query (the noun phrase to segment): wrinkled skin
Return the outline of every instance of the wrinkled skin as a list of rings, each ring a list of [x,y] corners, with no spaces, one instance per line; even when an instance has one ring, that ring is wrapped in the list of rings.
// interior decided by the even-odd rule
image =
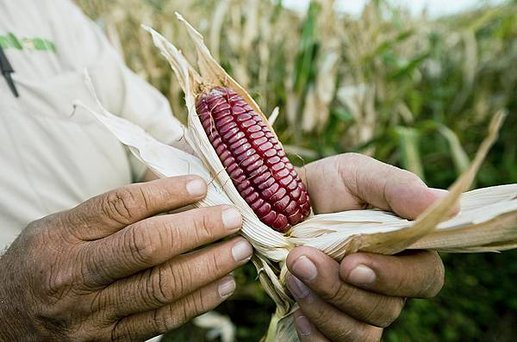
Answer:
[[[287,277],[287,285],[300,307],[294,314],[295,324],[300,341],[380,341],[384,328],[390,325],[399,315],[407,298],[427,298],[435,296],[444,285],[444,265],[435,251],[419,251],[405,252],[395,256],[385,256],[367,253],[358,253],[347,256],[339,263],[317,250],[309,247],[299,247],[292,250],[287,259],[287,265],[290,272]],[[362,155],[350,153],[319,160],[304,167],[298,171],[308,188],[313,208],[318,213],[332,212],[373,207],[390,210],[405,218],[414,219],[436,200],[446,193],[442,190],[428,188],[416,175]]]
[[[236,284],[228,273],[248,261],[251,254],[251,246],[241,238],[235,238],[203,248],[198,248],[238,232],[241,224],[241,215],[223,215],[231,212],[228,207],[212,207],[156,216],[198,201],[205,195],[206,187],[204,183],[193,194],[186,191],[194,176],[158,180],[143,184],[134,184],[96,197],[71,210],[51,215],[30,224],[0,259],[0,272],[3,278],[0,288],[0,340],[141,340],[180,326],[193,317],[217,306],[233,292]],[[397,318],[406,297],[430,297],[435,295],[443,285],[443,265],[435,252],[419,252],[395,256],[387,256],[359,253],[345,257],[340,264],[314,249],[301,247],[293,250],[286,261],[289,269],[288,285],[301,308],[295,313],[295,323],[301,341],[374,341],[380,339],[383,328]],[[414,218],[442,194],[438,191],[429,189],[414,175],[360,155],[346,154],[309,164],[299,172],[307,185],[315,212],[328,212],[372,206],[392,210],[404,217]],[[359,264],[371,268],[373,274],[363,267],[356,269]]]
[[[143,340],[179,326],[194,317],[215,307],[231,295],[236,285],[229,273],[251,259],[252,248],[243,238],[237,237],[203,248],[199,247],[236,233],[241,227],[241,215],[233,208],[222,206],[188,210],[179,213],[159,215],[195,202],[205,196],[206,185],[201,179],[191,176],[177,177],[130,185],[93,198],[70,210],[46,217],[30,224],[0,259],[0,327],[0,340],[40,341],[45,340],[72,341]]]

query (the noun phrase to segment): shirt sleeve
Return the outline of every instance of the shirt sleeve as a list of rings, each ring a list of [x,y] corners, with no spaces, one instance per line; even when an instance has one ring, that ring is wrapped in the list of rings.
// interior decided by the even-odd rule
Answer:
[[[103,33],[98,25],[84,15],[78,7],[69,0],[57,0],[66,19],[62,21],[63,29],[68,31],[69,38],[67,44],[71,45],[65,51],[61,51],[64,60],[68,61],[69,67],[78,70],[87,69],[91,77],[97,93],[102,103],[109,111],[126,119],[140,126],[158,140],[191,153],[192,149],[188,145],[183,138],[184,134],[184,126],[172,114],[168,100],[157,90],[129,69]],[[145,171],[146,167],[128,151],[134,181],[140,180]]]

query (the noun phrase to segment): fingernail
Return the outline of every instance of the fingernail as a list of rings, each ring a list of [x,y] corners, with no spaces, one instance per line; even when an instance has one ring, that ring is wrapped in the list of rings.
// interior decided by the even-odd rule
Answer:
[[[309,321],[305,316],[300,316],[296,318],[295,322],[295,326],[298,332],[301,336],[309,336],[311,333],[312,329],[312,325]]]
[[[232,247],[232,255],[235,261],[237,262],[241,262],[250,258],[251,258],[253,251],[251,244],[245,240],[241,240]]]
[[[310,294],[310,289],[301,281],[293,275],[290,274],[287,279],[287,284],[290,291],[296,299],[302,299],[306,297]]]
[[[206,185],[204,181],[196,178],[196,179],[189,181],[186,186],[186,189],[189,194],[194,197],[198,197],[204,195],[206,191]]]
[[[218,291],[221,298],[226,298],[230,296],[235,291],[236,285],[234,278],[231,276],[227,276],[220,281],[218,287]]]
[[[303,280],[308,281],[313,280],[317,275],[317,271],[316,267],[312,261],[308,257],[304,256],[300,256],[293,264],[293,272],[295,275]]]
[[[356,266],[350,273],[347,279],[347,281],[353,284],[358,285],[365,285],[370,284],[374,282],[376,278],[376,274],[375,273],[372,269],[368,267],[363,264],[359,264],[361,265]]]
[[[436,195],[441,198],[441,197],[445,197],[448,193],[448,190],[435,188],[430,188],[431,191]]]
[[[222,215],[222,219],[224,227],[231,230],[235,229],[241,226],[242,222],[242,217],[240,213],[236,208],[232,207],[228,207],[223,210]]]

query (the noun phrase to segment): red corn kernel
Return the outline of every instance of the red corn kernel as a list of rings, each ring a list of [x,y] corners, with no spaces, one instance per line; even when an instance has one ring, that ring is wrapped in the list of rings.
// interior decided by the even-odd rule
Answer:
[[[262,222],[280,232],[286,232],[291,226],[300,222],[310,214],[310,206],[307,190],[286,156],[281,146],[262,119],[241,96],[233,90],[228,88],[217,87],[197,97],[196,109],[207,136],[238,191]]]

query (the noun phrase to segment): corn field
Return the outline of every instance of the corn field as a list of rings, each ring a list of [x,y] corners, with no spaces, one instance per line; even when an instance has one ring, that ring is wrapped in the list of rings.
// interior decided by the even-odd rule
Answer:
[[[131,69],[151,83],[168,97],[175,115],[184,120],[186,116],[182,93],[167,64],[155,48],[147,32],[140,28],[141,23],[152,26],[188,55],[194,53],[174,15],[175,10],[182,13],[204,36],[213,55],[236,80],[248,89],[266,114],[279,107],[280,113],[275,128],[293,163],[300,165],[325,156],[352,151],[363,153],[414,172],[433,187],[447,187],[467,166],[486,130],[486,126],[495,112],[505,108],[509,113],[499,139],[479,173],[476,187],[517,182],[517,0],[449,17],[410,16],[407,9],[394,7],[387,1],[371,1],[358,18],[335,12],[333,0],[314,0],[304,14],[284,8],[280,0],[204,0],[181,1],[177,0],[76,0],[82,9],[99,24]],[[442,255],[447,267],[446,285],[441,294],[433,300],[411,300],[399,320],[384,334],[385,341],[437,341],[510,341],[517,336],[517,296],[514,289],[517,276],[517,252],[509,252],[498,255]],[[237,327],[237,340],[256,341],[265,331],[273,305],[254,279],[256,275],[250,266],[237,273],[239,291],[218,310],[229,316]],[[167,340],[205,340],[205,331],[189,325],[168,335]]]

